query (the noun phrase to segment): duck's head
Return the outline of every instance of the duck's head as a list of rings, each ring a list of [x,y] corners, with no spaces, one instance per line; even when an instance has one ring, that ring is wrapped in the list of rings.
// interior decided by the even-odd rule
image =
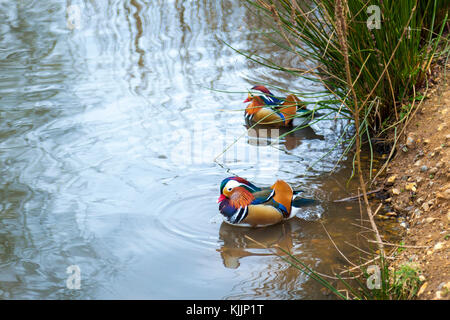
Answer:
[[[267,95],[272,95],[272,93],[267,89],[268,88],[262,85],[257,85],[251,88],[253,90],[257,90]]]
[[[255,99],[255,95],[249,92],[246,100],[243,101],[243,103],[246,103],[251,102]]]
[[[242,178],[238,177],[228,177],[221,182],[220,189],[220,195],[217,202],[219,203],[225,200],[226,199],[230,199],[231,195],[237,190],[239,191],[239,188],[242,188],[250,192],[254,192],[259,190],[259,188],[254,185],[246,180]]]
[[[250,92],[249,91],[247,99],[243,102],[245,103],[257,100],[258,104],[262,104],[263,105],[267,104],[269,105],[274,104],[282,102],[281,101],[273,96],[273,95],[265,86],[261,85],[257,85],[253,87],[252,86],[251,90],[256,90],[261,92],[265,94],[262,96],[256,95]]]

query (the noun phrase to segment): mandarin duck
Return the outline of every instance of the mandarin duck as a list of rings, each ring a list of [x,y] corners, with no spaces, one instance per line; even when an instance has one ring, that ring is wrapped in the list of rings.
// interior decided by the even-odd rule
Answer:
[[[252,102],[245,108],[245,116],[246,120],[259,123],[257,124],[270,124],[276,126],[288,126],[292,123],[292,119],[295,118],[298,109],[305,109],[305,107],[295,95],[290,94],[285,98],[276,98],[264,85],[259,85],[252,87],[252,90],[257,90],[265,94],[263,95],[256,95],[252,93],[249,93],[247,98],[243,103]]]
[[[302,191],[294,191],[290,185],[282,180],[278,180],[269,188],[260,188],[240,177],[235,176],[226,178],[221,182],[220,189],[220,195],[218,199],[220,213],[223,215],[225,222],[233,225],[251,227],[262,227],[272,225],[294,217],[298,212],[300,207],[315,202],[315,200],[302,198],[294,199],[297,194]]]

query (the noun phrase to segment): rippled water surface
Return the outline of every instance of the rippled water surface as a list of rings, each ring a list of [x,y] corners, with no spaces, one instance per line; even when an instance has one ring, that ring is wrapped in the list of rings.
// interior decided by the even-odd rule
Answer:
[[[162,0],[54,1],[0,1],[0,299],[252,299],[263,298],[286,299],[329,299],[317,284],[279,258],[273,250],[264,248],[249,240],[249,236],[267,246],[280,245],[320,272],[331,273],[345,263],[325,233],[323,225],[346,255],[356,260],[360,253],[346,243],[360,245],[357,234],[362,229],[355,225],[360,214],[356,203],[334,204],[330,200],[348,196],[350,191],[344,187],[352,168],[343,165],[330,175],[339,154],[338,148],[321,160],[309,171],[304,170],[334,145],[343,123],[328,121],[288,136],[275,146],[254,145],[255,133],[247,133],[242,112],[247,90],[256,83],[267,83],[293,90],[322,90],[295,78],[254,64],[227,46],[266,56],[290,66],[296,66],[296,57],[287,55],[269,43],[260,33],[267,31],[259,18],[238,0],[209,1],[205,0],[179,1]],[[264,229],[233,228],[222,223],[217,204],[220,180],[233,174],[238,174],[260,185],[270,185],[277,177],[303,189],[306,194],[323,200],[319,205],[306,208],[302,215],[285,223]],[[67,267],[77,265],[81,273],[80,290],[67,288]],[[221,154],[237,138],[236,144]]]

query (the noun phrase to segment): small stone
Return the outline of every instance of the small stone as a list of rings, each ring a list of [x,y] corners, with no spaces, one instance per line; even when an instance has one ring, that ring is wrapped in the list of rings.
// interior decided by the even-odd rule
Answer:
[[[400,226],[406,229],[408,227],[406,222],[402,222],[401,221]]]
[[[450,141],[450,134],[447,134],[445,137],[445,141]]]
[[[422,172],[426,172],[428,169],[429,168],[425,165],[424,165],[420,167],[420,171]]]
[[[441,199],[450,200],[450,189],[447,189],[447,190],[440,192],[437,193],[436,196],[437,199]]]
[[[413,164],[418,167],[419,166],[421,166],[422,162],[421,160],[418,160]]]
[[[392,185],[395,181],[397,177],[397,175],[391,175],[387,180],[387,184],[388,184]]]
[[[423,203],[421,207],[423,210],[423,211],[427,212],[429,210],[429,206],[427,202],[426,202],[424,203]]]
[[[393,195],[398,195],[402,192],[397,188],[393,188],[391,191]]]
[[[426,279],[424,275],[420,275],[419,278],[420,281],[423,282],[426,280]]]
[[[444,244],[443,242],[439,242],[434,246],[433,250],[436,250],[434,251],[442,249]]]
[[[420,209],[416,208],[414,212],[414,216],[417,218],[419,218],[421,216],[421,212]]]
[[[417,186],[415,182],[411,182],[413,183],[407,183],[405,184],[405,188],[406,190],[416,192],[417,190],[416,188]]]
[[[410,135],[409,135],[406,140],[406,145],[407,147],[412,149],[413,148],[415,147],[415,142],[414,138]]]
[[[429,217],[424,220],[428,223],[431,223],[437,219],[435,218]]]
[[[419,150],[415,156],[415,160],[418,160],[416,159],[420,158],[424,156],[424,154],[423,150]]]
[[[403,146],[403,148],[401,150],[406,153],[407,151],[408,153],[408,149],[407,146]]]
[[[429,144],[430,143],[430,139],[424,139],[423,142],[425,144]]]
[[[436,291],[435,298],[436,300],[441,299],[442,299],[442,291],[438,290],[440,291]]]
[[[419,296],[424,293],[428,285],[428,282],[425,282],[420,288],[417,295]]]
[[[438,168],[434,167],[430,169],[429,172],[430,174],[434,175],[438,172]]]
[[[446,283],[442,286],[443,289],[450,290],[450,281]]]

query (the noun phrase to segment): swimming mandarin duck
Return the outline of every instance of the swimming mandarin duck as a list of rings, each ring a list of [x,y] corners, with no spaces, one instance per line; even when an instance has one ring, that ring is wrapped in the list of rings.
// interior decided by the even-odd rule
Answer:
[[[221,182],[220,189],[220,195],[218,199],[220,213],[224,216],[224,221],[230,224],[240,226],[261,227],[275,224],[294,217],[298,211],[299,207],[315,201],[314,200],[301,198],[293,199],[301,191],[294,191],[290,185],[282,180],[278,180],[269,188],[260,188],[240,177],[227,177]]]
[[[287,126],[291,124],[292,120],[295,116],[298,108],[302,109],[306,108],[295,95],[290,94],[285,98],[281,99],[276,97],[263,85],[258,85],[251,88],[255,90],[261,91],[265,95],[254,95],[253,93],[249,93],[247,98],[243,103],[252,102],[245,108],[245,119],[262,124],[269,124],[279,126]]]

